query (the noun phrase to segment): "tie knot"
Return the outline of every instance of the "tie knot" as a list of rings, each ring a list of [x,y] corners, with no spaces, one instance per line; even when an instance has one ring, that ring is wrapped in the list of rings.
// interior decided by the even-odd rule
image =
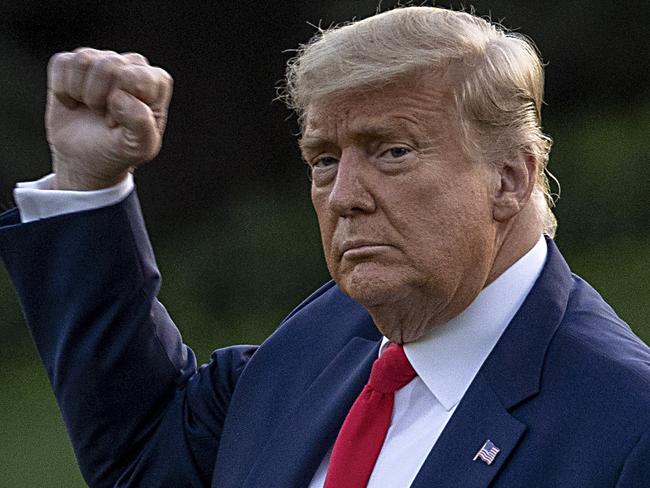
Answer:
[[[377,391],[384,393],[392,393],[401,388],[411,381],[417,375],[406,356],[402,345],[391,343],[388,346],[377,360],[373,363],[368,386]]]

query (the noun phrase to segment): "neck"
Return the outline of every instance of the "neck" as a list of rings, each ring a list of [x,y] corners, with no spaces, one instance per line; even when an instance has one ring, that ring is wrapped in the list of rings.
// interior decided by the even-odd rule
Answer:
[[[541,232],[541,226],[534,209],[532,205],[528,205],[521,213],[509,221],[501,224],[496,235],[494,245],[494,257],[490,272],[484,286],[487,286],[495,280],[504,272],[523,256],[532,249],[539,239]]]

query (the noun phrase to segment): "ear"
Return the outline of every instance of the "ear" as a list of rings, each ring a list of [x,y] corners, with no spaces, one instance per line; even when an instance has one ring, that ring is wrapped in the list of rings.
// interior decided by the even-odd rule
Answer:
[[[493,209],[493,217],[496,221],[503,222],[509,220],[520,212],[528,202],[536,181],[537,169],[537,162],[535,156],[524,150],[515,152],[512,157],[497,164],[497,184],[495,189]]]

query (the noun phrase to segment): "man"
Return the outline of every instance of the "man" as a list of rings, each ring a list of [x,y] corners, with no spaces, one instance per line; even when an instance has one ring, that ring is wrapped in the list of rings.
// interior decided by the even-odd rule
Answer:
[[[352,486],[531,487],[642,487],[650,478],[650,352],[587,283],[572,275],[551,239],[556,225],[548,205],[545,168],[551,141],[541,132],[543,69],[531,43],[469,14],[424,7],[409,7],[390,11],[317,36],[289,65],[286,96],[302,122],[301,149],[312,174],[311,196],[318,217],[328,269],[334,279],[305,300],[260,347],[238,346],[215,351],[209,364],[200,369],[156,296],[159,278],[138,206],[129,171],[154,157],[160,148],[171,91],[171,77],[139,56],[84,49],[55,56],[50,63],[47,126],[54,174],[16,189],[18,208],[0,217],[0,249],[16,287],[62,411],[85,478],[93,486],[337,487]]]

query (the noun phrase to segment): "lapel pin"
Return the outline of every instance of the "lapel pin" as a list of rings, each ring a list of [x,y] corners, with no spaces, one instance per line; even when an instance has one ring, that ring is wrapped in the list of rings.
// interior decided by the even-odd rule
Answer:
[[[488,465],[491,465],[497,455],[501,450],[493,444],[491,440],[487,440],[484,444],[479,450],[474,457],[473,461],[480,459]]]

